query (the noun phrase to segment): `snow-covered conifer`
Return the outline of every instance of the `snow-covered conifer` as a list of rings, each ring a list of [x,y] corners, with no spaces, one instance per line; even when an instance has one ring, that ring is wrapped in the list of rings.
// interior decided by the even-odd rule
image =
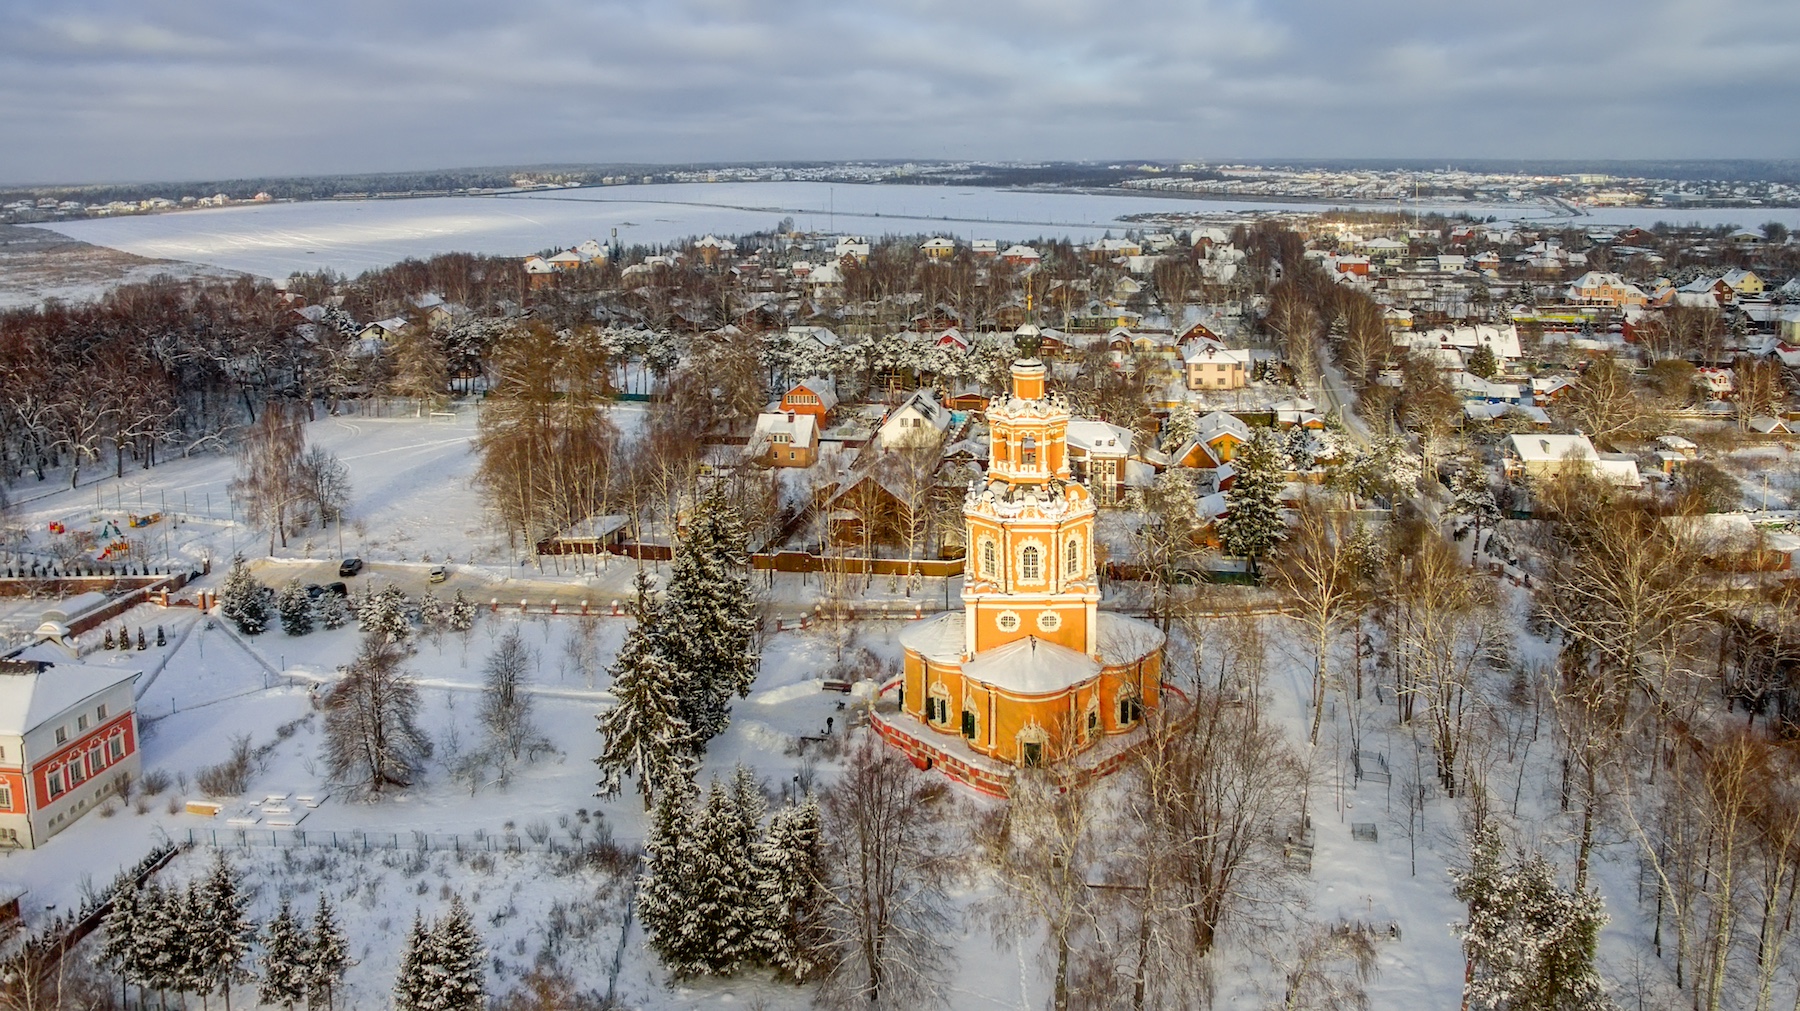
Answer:
[[[776,812],[757,848],[757,892],[761,915],[755,946],[759,957],[782,975],[798,983],[811,979],[819,968],[818,956],[825,939],[823,921],[825,902],[820,811],[816,800],[810,795],[799,803],[787,805]]]
[[[337,922],[335,913],[326,895],[321,892],[314,915],[306,953],[306,963],[308,974],[307,996],[309,1011],[314,1011],[322,1006],[328,1011],[333,1005],[336,991],[349,964],[347,940]]]
[[[391,583],[367,595],[358,612],[359,623],[364,632],[378,634],[403,647],[409,646],[412,633],[412,624],[408,614],[408,601],[403,591]]]
[[[348,619],[348,612],[344,597],[338,593],[327,591],[319,596],[314,603],[315,620],[320,627],[328,630],[342,627]]]
[[[190,927],[193,956],[193,974],[201,992],[222,991],[229,1010],[231,983],[245,979],[243,964],[256,928],[247,914],[248,897],[239,890],[235,873],[222,851],[215,851],[213,866],[205,882],[200,885]]]
[[[477,610],[475,603],[466,596],[463,590],[459,588],[449,605],[448,616],[448,628],[459,633],[471,631],[476,620]]]
[[[306,935],[288,900],[285,896],[281,901],[276,915],[267,923],[260,939],[263,951],[259,960],[258,1001],[263,1004],[284,1006],[291,1009],[306,998],[309,987],[308,947]]]
[[[663,963],[679,975],[689,975],[684,968],[693,960],[695,948],[709,928],[696,917],[690,897],[692,860],[699,843],[693,838],[694,804],[689,788],[680,784],[658,791],[645,846],[644,869],[638,893],[638,911],[651,947]]]
[[[297,578],[285,584],[278,601],[278,608],[283,631],[290,636],[304,635],[311,631],[314,623],[313,602]]]
[[[1199,420],[1197,414],[1190,405],[1184,401],[1176,403],[1171,409],[1162,434],[1161,448],[1166,452],[1175,452],[1197,437],[1199,429]]]
[[[105,934],[100,953],[100,961],[119,975],[121,982],[121,1006],[127,1003],[124,989],[126,984],[142,984],[139,968],[139,949],[144,940],[139,936],[142,925],[139,918],[140,890],[132,881],[123,881],[113,894],[110,908],[104,922]]]
[[[415,910],[415,917],[408,934],[397,972],[393,990],[395,1011],[435,1011],[438,980],[433,970],[435,962],[435,938],[419,912]]]
[[[1276,437],[1270,429],[1259,429],[1239,448],[1232,461],[1237,478],[1225,495],[1229,512],[1219,523],[1221,546],[1226,553],[1249,560],[1252,572],[1256,570],[1258,560],[1268,555],[1279,541],[1285,528],[1280,509],[1280,495],[1283,483],[1280,457]]]
[[[756,639],[758,621],[747,570],[746,533],[741,520],[721,491],[714,490],[696,504],[686,533],[675,553],[664,606],[664,652],[681,676],[679,690],[685,720],[700,746],[728,727],[731,695],[747,696],[758,671],[760,659]]]
[[[1477,561],[1483,530],[1493,530],[1502,516],[1481,460],[1473,455],[1465,456],[1452,482],[1453,502],[1451,508],[1453,512],[1468,517],[1473,528],[1471,562]]]
[[[1467,960],[1465,994],[1469,1007],[1485,1009],[1544,1008],[1596,1011],[1609,1006],[1595,964],[1598,934],[1607,919],[1599,895],[1561,888],[1551,865],[1539,854],[1523,855],[1511,864],[1502,865],[1502,842],[1491,820],[1475,833],[1469,871],[1453,872],[1456,897],[1466,904],[1469,917],[1456,928]]]
[[[690,872],[690,915],[706,926],[687,962],[673,966],[678,975],[729,975],[755,954],[754,940],[758,921],[754,869],[744,835],[744,819],[737,801],[736,792],[715,779],[693,825],[694,841]]]
[[[486,956],[480,936],[467,909],[460,896],[455,896],[448,913],[432,927],[434,965],[440,988],[433,1006],[437,1011],[485,1011],[486,1003],[484,960]]]
[[[219,599],[221,615],[231,622],[245,635],[258,635],[266,629],[269,617],[268,597],[265,589],[250,573],[243,557],[240,553],[234,557],[233,564],[221,586]]]
[[[688,790],[692,773],[692,734],[682,716],[677,671],[661,650],[661,611],[650,593],[650,576],[640,571],[632,607],[634,622],[610,671],[616,704],[597,717],[604,740],[601,755],[594,760],[601,770],[598,796],[616,796],[624,776],[634,777],[647,810],[663,789]]]
[[[434,636],[444,630],[447,625],[449,611],[446,603],[433,592],[428,589],[420,599],[420,623],[427,633]]]

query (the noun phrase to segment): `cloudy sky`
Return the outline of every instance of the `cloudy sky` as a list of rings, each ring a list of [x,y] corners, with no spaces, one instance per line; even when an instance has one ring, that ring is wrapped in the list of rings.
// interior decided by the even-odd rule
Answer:
[[[904,158],[1685,158],[1800,157],[1800,3],[1795,0],[1259,0],[299,0],[0,0],[0,183],[165,180],[554,162]]]

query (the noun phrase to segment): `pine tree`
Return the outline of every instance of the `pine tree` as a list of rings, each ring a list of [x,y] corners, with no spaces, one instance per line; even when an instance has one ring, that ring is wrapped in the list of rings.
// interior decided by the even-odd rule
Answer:
[[[1502,842],[1491,821],[1478,829],[1473,840],[1471,866],[1466,872],[1453,872],[1456,897],[1467,905],[1468,919],[1456,927],[1467,959],[1464,996],[1469,1007],[1500,1011],[1597,1011],[1608,1006],[1594,963],[1599,931],[1607,920],[1598,894],[1561,889],[1552,866],[1539,854],[1524,856],[1510,865],[1501,864]]]
[[[661,651],[661,611],[651,596],[649,575],[639,572],[632,609],[634,622],[610,671],[616,704],[597,717],[604,742],[601,755],[594,760],[601,770],[598,797],[616,796],[624,776],[634,777],[647,811],[660,792],[669,789],[688,790],[693,772],[692,735],[681,714],[677,671]]]
[[[194,978],[202,994],[216,989],[224,991],[226,1011],[230,1009],[230,986],[245,978],[243,966],[255,928],[247,914],[248,898],[238,889],[234,872],[222,851],[215,851],[214,864],[208,877],[194,897],[197,901],[190,928],[193,939]]]
[[[349,618],[344,596],[328,590],[315,601],[315,619],[322,628],[329,630],[342,627]]]
[[[1232,462],[1237,477],[1226,494],[1228,513],[1219,523],[1220,544],[1226,553],[1247,559],[1254,574],[1259,559],[1268,555],[1280,539],[1285,528],[1280,509],[1280,495],[1283,484],[1280,460],[1274,434],[1270,429],[1259,429],[1237,450]]]
[[[682,784],[658,792],[645,847],[644,868],[638,895],[638,911],[651,948],[663,963],[679,975],[686,975],[685,967],[692,962],[697,944],[709,927],[696,919],[690,897],[692,861],[699,842],[693,838],[694,816],[691,790]]]
[[[278,601],[278,608],[283,631],[290,636],[297,636],[309,633],[313,626],[313,602],[297,578],[286,583]]]
[[[436,962],[435,939],[419,912],[415,910],[415,915],[398,968],[393,991],[395,1011],[433,1011],[437,980],[432,970]]]
[[[342,980],[349,963],[347,940],[337,922],[334,911],[326,895],[321,892],[313,919],[311,934],[306,953],[307,979],[307,998],[310,1011],[316,1011],[321,1004],[329,1011],[333,1004],[335,992]]]
[[[440,1011],[485,1011],[486,1003],[484,961],[486,955],[471,917],[460,896],[455,896],[447,915],[433,927],[432,934],[439,989],[434,1007]]]
[[[138,986],[163,992],[181,989],[186,958],[183,951],[185,940],[182,893],[173,891],[153,882],[140,893],[137,904],[133,959]]]
[[[420,623],[427,633],[435,636],[447,626],[448,609],[444,601],[428,589],[420,599]]]
[[[234,556],[233,564],[221,586],[219,599],[221,615],[231,622],[245,635],[258,635],[266,629],[269,617],[267,590],[250,574],[242,554]]]
[[[758,956],[782,975],[795,982],[806,982],[820,970],[818,954],[826,940],[823,920],[826,902],[819,806],[810,794],[801,803],[788,805],[777,811],[757,849],[757,894],[761,915],[755,946]]]
[[[760,659],[756,642],[758,620],[747,571],[746,534],[739,516],[717,489],[696,504],[686,533],[675,553],[665,601],[664,652],[680,675],[678,687],[684,719],[700,747],[728,727],[730,695],[747,696],[758,671]]]
[[[1166,452],[1176,452],[1198,436],[1199,420],[1197,414],[1190,405],[1184,401],[1176,403],[1171,409],[1164,427],[1161,448]]]
[[[1473,528],[1471,565],[1477,562],[1483,528],[1493,530],[1501,516],[1493,491],[1486,478],[1486,472],[1480,460],[1472,455],[1464,457],[1452,483],[1453,496],[1452,511],[1469,517]]]
[[[263,953],[259,961],[258,1001],[262,1004],[279,1004],[291,1009],[306,998],[309,988],[310,968],[308,964],[308,947],[306,935],[288,900],[285,896],[281,901],[276,915],[268,922],[261,938]]]

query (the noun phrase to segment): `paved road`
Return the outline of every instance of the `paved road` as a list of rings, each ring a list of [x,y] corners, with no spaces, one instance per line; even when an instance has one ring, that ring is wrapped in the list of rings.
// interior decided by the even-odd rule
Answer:
[[[496,599],[504,606],[516,607],[520,599],[528,599],[535,608],[556,600],[563,608],[578,608],[584,598],[596,609],[607,607],[615,599],[624,600],[624,595],[606,587],[545,580],[511,579],[495,582],[486,571],[449,565],[447,582],[433,585],[427,581],[431,563],[370,562],[357,577],[338,577],[336,561],[298,561],[267,558],[250,561],[252,571],[262,583],[278,587],[293,578],[304,584],[342,581],[354,592],[366,592],[368,588],[393,584],[414,599],[430,589],[443,598],[450,598],[460,589],[470,598],[484,604]]]

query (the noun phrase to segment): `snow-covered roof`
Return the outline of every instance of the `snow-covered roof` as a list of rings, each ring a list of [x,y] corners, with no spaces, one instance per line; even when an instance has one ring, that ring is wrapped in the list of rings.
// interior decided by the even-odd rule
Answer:
[[[1076,418],[1069,421],[1066,432],[1067,441],[1070,446],[1093,455],[1114,456],[1125,456],[1130,454],[1134,433],[1129,429],[1096,420]]]
[[[1072,649],[1031,636],[977,654],[963,664],[963,673],[966,678],[1006,691],[1023,695],[1043,695],[1057,693],[1097,677],[1102,668],[1100,663],[1087,655]]]
[[[1165,634],[1152,623],[1126,615],[1103,611],[1097,613],[1097,650],[1104,665],[1111,666],[1134,662],[1162,647],[1166,639]]]
[[[966,643],[964,611],[957,610],[943,613],[923,621],[908,623],[899,633],[897,638],[902,647],[915,652],[927,659],[942,663],[956,663],[961,661]]]
[[[789,390],[789,394],[796,390],[803,389],[817,396],[824,409],[828,411],[836,406],[839,401],[834,381],[828,378],[813,376],[794,384]]]
[[[87,699],[119,684],[136,680],[141,671],[74,663],[57,663],[41,661],[0,661],[0,735],[21,736],[51,720]]]

